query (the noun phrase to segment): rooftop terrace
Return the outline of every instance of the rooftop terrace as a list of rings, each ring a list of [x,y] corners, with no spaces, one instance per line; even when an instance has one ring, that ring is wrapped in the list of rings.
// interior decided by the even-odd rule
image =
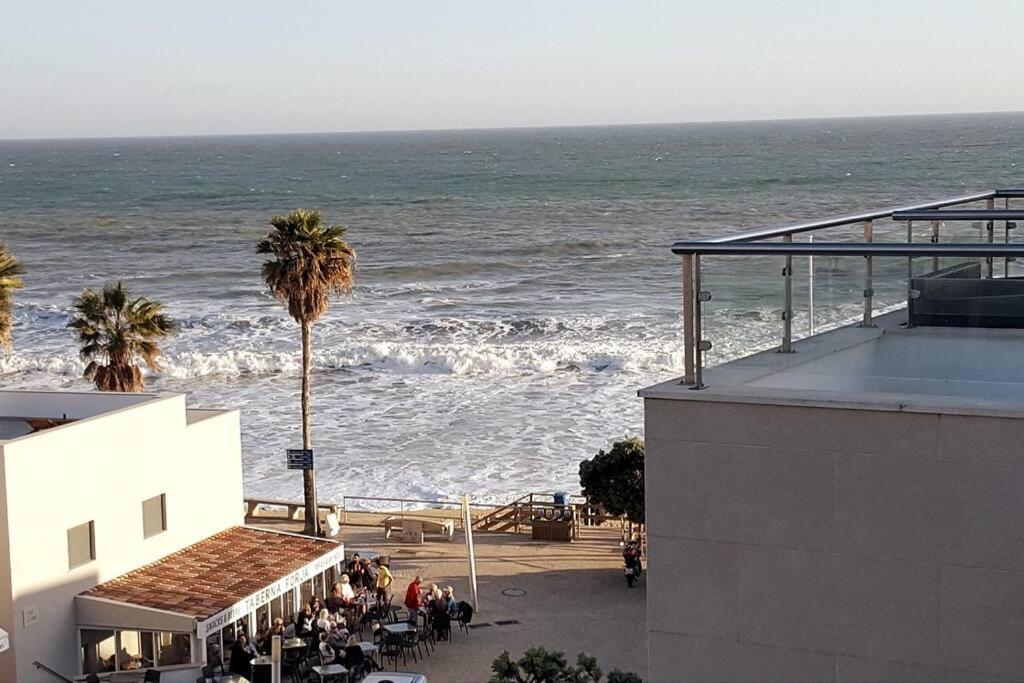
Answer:
[[[1024,244],[1010,239],[1024,209],[1011,207],[1011,200],[1024,197],[1024,190],[1009,188],[736,233],[699,241],[677,242],[671,249],[683,259],[684,378],[644,390],[641,395],[708,400],[726,396],[733,400],[807,400],[884,403],[903,408],[952,403],[966,410],[1004,410],[1024,406],[1024,273],[1015,263],[1024,255]],[[708,329],[705,309],[716,305],[705,273],[708,259],[743,257],[744,276],[777,258],[782,270],[777,297],[763,296],[781,305],[779,346],[763,353],[757,348],[740,349],[742,357],[705,372],[707,354],[723,336],[731,343],[729,330]],[[830,313],[861,300],[862,313],[854,321],[830,319],[828,328],[839,328],[822,335],[814,333],[814,257],[831,259],[830,273],[852,274],[861,263],[863,288],[852,279],[829,293]],[[809,279],[806,289],[810,333],[801,341],[795,329],[794,258],[807,257]],[[794,235],[840,229],[837,241],[794,242]],[[743,310],[731,310],[717,321],[742,319]]]

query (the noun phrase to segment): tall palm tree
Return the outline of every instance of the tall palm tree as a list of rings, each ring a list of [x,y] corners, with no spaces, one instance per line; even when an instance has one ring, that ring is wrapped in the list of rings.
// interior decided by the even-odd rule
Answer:
[[[323,224],[319,210],[297,209],[284,216],[275,216],[270,219],[271,231],[256,247],[257,254],[269,254],[273,257],[262,264],[262,277],[275,298],[287,307],[289,314],[300,324],[302,343],[301,403],[303,448],[311,449],[310,399],[311,326],[326,312],[330,297],[351,292],[355,276],[355,250],[343,239],[346,227]],[[314,472],[304,469],[305,534],[320,535]]]
[[[21,277],[26,271],[24,265],[13,256],[7,249],[5,245],[0,244],[0,347],[8,351],[13,347],[12,334],[12,314],[13,292],[23,287]]]
[[[81,344],[80,357],[87,362],[83,377],[94,382],[100,391],[138,392],[145,389],[139,360],[152,370],[162,369],[158,361],[161,351],[158,342],[178,331],[178,324],[166,314],[162,303],[143,297],[132,298],[121,281],[106,284],[100,293],[86,288],[74,301],[75,316],[67,327],[74,329]]]

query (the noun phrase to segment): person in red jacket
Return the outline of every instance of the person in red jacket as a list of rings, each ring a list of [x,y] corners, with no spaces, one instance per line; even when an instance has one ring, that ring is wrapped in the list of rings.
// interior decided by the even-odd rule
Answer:
[[[407,588],[404,604],[409,612],[409,621],[416,626],[420,607],[422,603],[420,587],[422,583],[422,579],[418,574]]]

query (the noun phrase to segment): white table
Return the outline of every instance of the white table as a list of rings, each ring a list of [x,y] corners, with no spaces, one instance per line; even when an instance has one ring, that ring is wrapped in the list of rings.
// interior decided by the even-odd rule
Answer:
[[[360,648],[361,648],[365,656],[372,656],[378,652],[378,647],[374,644],[370,642],[364,641],[359,643]]]
[[[347,674],[348,670],[343,666],[339,664],[328,664],[330,665],[316,666],[312,667],[312,671],[316,673],[321,681],[329,677],[341,676]]]
[[[401,634],[416,631],[416,627],[408,622],[398,622],[400,623],[387,624],[383,626],[383,629],[388,632],[394,634]]]
[[[308,647],[307,642],[300,638],[291,638],[293,639],[282,640],[282,649],[286,650],[291,649],[304,648]]]

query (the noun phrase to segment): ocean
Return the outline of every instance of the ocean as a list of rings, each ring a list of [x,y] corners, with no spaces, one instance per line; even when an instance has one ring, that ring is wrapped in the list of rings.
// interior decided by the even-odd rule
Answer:
[[[68,324],[71,299],[84,289],[122,278],[134,292],[162,300],[183,328],[165,347],[165,370],[146,379],[151,390],[189,393],[190,405],[239,407],[242,417],[245,490],[250,495],[299,498],[302,477],[285,469],[285,448],[299,446],[299,328],[268,294],[259,277],[260,257],[253,251],[271,216],[297,207],[320,208],[328,222],[344,224],[359,256],[354,296],[337,300],[314,328],[313,435],[321,500],[339,500],[344,495],[502,499],[528,491],[578,490],[578,462],[625,434],[643,434],[642,404],[635,391],[681,373],[680,263],[668,250],[674,240],[996,187],[1021,186],[1024,114],[539,129],[86,140],[0,141],[0,237],[30,269],[15,306],[15,351],[0,358],[0,383],[6,388],[88,388]],[[781,264],[766,259],[742,260],[706,259],[707,285],[714,295],[705,320],[714,362],[778,342]],[[816,263],[816,323],[839,323],[859,311],[861,266],[856,260],[832,259]],[[806,263],[797,270],[798,334],[806,329]],[[881,290],[879,306],[900,301],[901,287]],[[878,239],[901,239],[895,226],[879,226]],[[829,235],[848,240],[854,233],[837,229]],[[964,239],[977,239],[977,229],[967,225]]]

